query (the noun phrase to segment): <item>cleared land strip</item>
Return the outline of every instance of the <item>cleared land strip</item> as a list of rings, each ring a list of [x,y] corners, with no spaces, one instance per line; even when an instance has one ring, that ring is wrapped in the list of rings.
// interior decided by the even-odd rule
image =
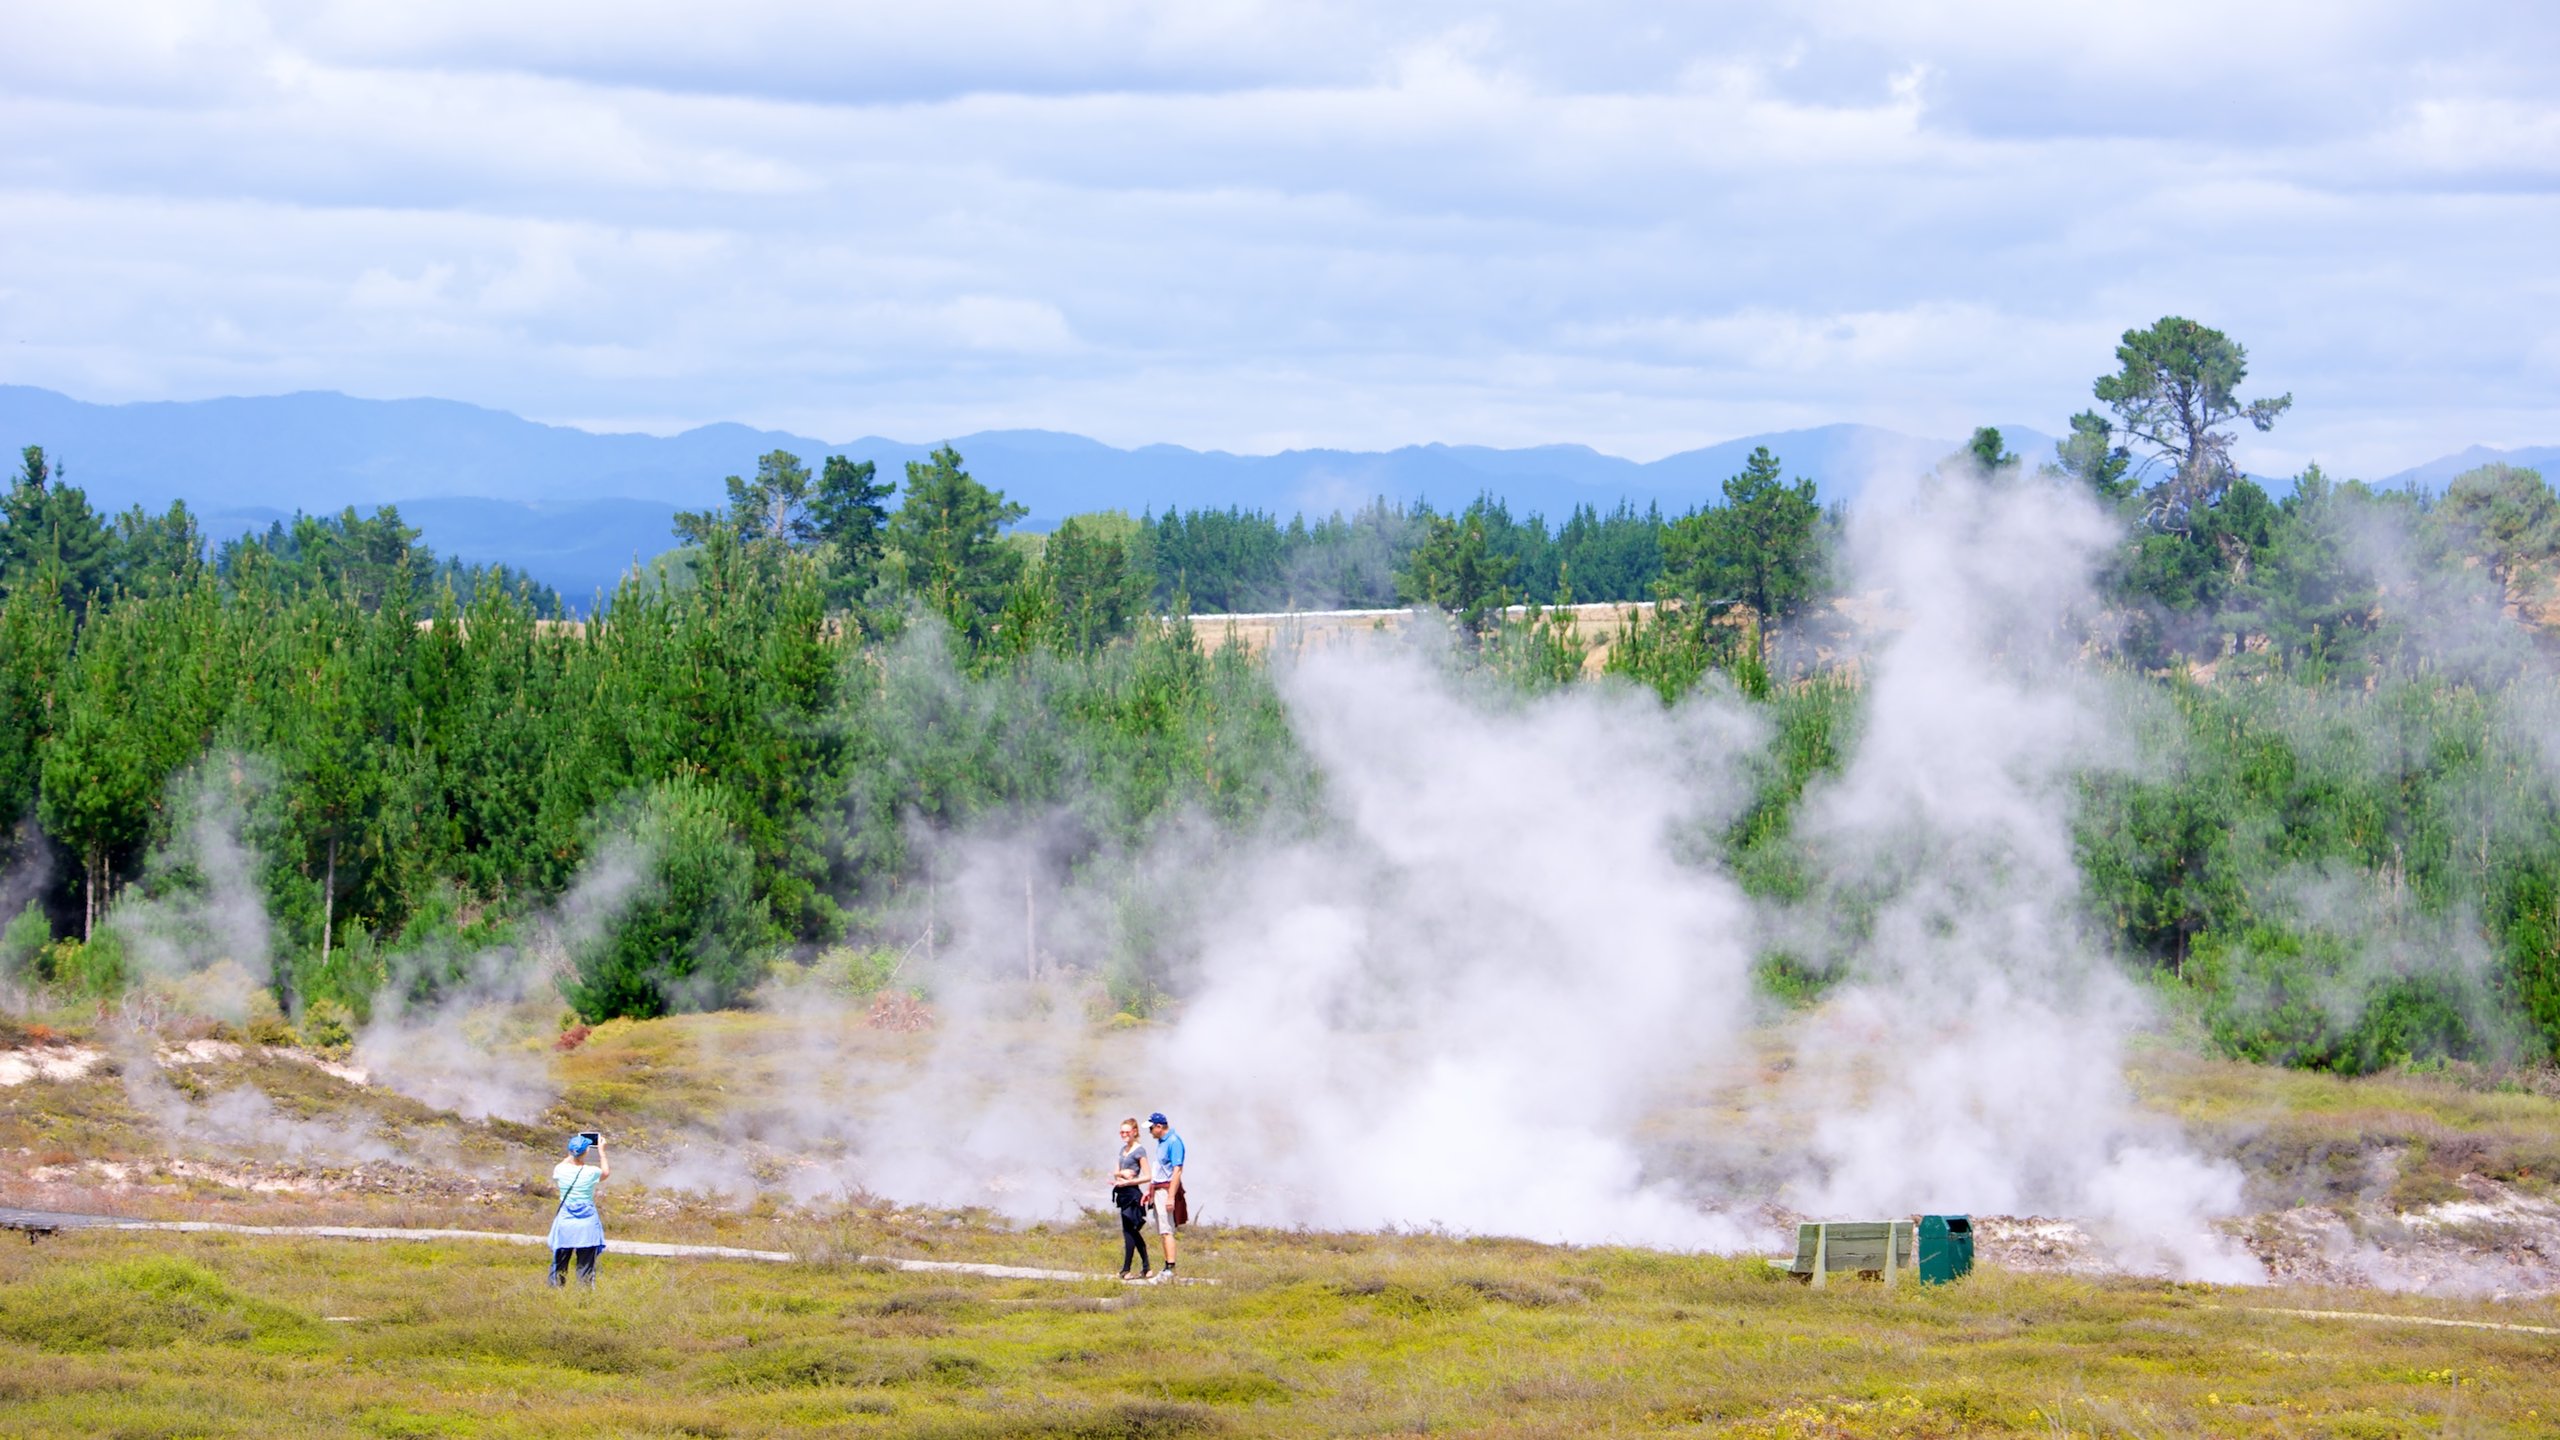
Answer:
[[[546,1236],[474,1230],[331,1226],[258,1226],[202,1221],[147,1221],[105,1216],[0,1208],[0,1229],[24,1230],[32,1241],[40,1235],[75,1229],[100,1229],[392,1241],[478,1241],[548,1248]],[[1064,1281],[1102,1281],[1115,1276],[1023,1266],[859,1256],[855,1263],[912,1272],[968,1274],[995,1278]],[[608,1253],[630,1256],[718,1258],[790,1263],[799,1258],[790,1252],[721,1246],[611,1240]]]
[[[547,1236],[471,1230],[328,1226],[258,1226],[196,1221],[116,1221],[90,1227],[123,1231],[156,1231],[392,1241],[415,1240],[472,1240],[549,1248]],[[608,1251],[613,1254],[661,1257],[693,1257],[792,1262],[792,1253],[721,1246],[609,1240]]]
[[[2550,1335],[2560,1335],[2560,1327],[2554,1327],[2498,1322],[2377,1312],[2364,1312],[2243,1306],[2239,1307],[2209,1306],[2218,1309],[2227,1308],[2256,1313],[2294,1317],[2351,1320]]]

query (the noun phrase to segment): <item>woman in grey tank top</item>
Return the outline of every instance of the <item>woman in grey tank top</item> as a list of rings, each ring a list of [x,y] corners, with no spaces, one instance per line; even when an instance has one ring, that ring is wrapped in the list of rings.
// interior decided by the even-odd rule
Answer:
[[[1139,1267],[1136,1279],[1149,1279],[1153,1270],[1145,1236],[1146,1214],[1143,1197],[1150,1166],[1149,1152],[1141,1141],[1139,1124],[1133,1116],[1120,1123],[1120,1148],[1115,1156],[1112,1179],[1112,1200],[1121,1222],[1124,1246],[1120,1274],[1124,1280],[1132,1278],[1130,1268],[1133,1258]]]

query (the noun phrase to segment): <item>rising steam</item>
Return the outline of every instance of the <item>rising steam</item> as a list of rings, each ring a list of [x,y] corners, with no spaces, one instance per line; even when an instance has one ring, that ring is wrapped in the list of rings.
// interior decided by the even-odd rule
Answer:
[[[816,985],[768,985],[758,1053],[710,1057],[783,1086],[781,1105],[702,1123],[653,1162],[650,1183],[820,1199],[849,1191],[1049,1219],[1097,1204],[1112,1119],[1164,1108],[1192,1141],[1196,1187],[1212,1220],[1329,1227],[1422,1227],[1722,1250],[1767,1242],[1772,1201],[1831,1215],[1946,1210],[2068,1214],[2090,1222],[2128,1263],[2185,1275],[2246,1279],[2255,1264],[2211,1233],[2239,1205],[2240,1179],[2133,1104],[2122,1055],[2145,1007],[2084,923],[2071,840],[2074,775],[2132,761],[2076,645],[2110,524],[2084,499],[2056,488],[1954,476],[1872,493],[1849,527],[1852,584],[1892,614],[1862,658],[1864,717],[1848,764],[1806,794],[1797,826],[1816,877],[1808,902],[1756,901],[1712,858],[1765,739],[1755,710],[1712,684],[1671,708],[1635,688],[1585,684],[1531,699],[1491,691],[1425,643],[1332,649],[1274,663],[1293,726],[1323,779],[1321,814],[1248,835],[1186,821],[1069,879],[1047,862],[1047,818],[931,838],[931,890],[909,897],[941,1025],[902,1052],[844,1042],[854,1019]],[[557,1097],[540,1055],[496,1042],[487,1014],[539,1000],[570,932],[610,917],[640,866],[609,847],[524,954],[483,956],[472,982],[431,1007],[385,995],[359,1054],[388,1084],[444,1108],[531,1121]],[[1792,1065],[1686,1159],[1656,1120],[1704,1075],[1751,1072],[1768,1041],[1752,965],[1776,936],[1838,969],[1842,981],[1818,1009],[1779,1025]],[[1137,912],[1182,964],[1169,1017],[1132,1038],[1096,1032],[1090,987]]]
[[[1710,688],[1667,710],[1636,690],[1584,686],[1530,700],[1491,695],[1419,647],[1327,650],[1281,666],[1280,689],[1326,788],[1322,824],[1245,840],[1179,827],[1115,870],[1188,959],[1181,1004],[1141,1045],[1099,1057],[1071,986],[1031,982],[1046,955],[1070,974],[1101,965],[1113,910],[1072,888],[1049,895],[1045,929],[1027,907],[1037,826],[952,838],[935,861],[943,1023],[920,1062],[886,1071],[828,1045],[822,998],[792,991],[772,1002],[810,1027],[789,1068],[807,1080],[792,1120],[753,1137],[805,1157],[785,1184],[1049,1217],[1090,1204],[1109,1117],[1163,1107],[1193,1139],[1196,1181],[1224,1220],[1334,1227],[1429,1227],[1722,1249],[1766,1240],[1769,1200],[1832,1214],[1943,1209],[2083,1216],[2127,1263],[2191,1275],[2246,1279],[2256,1265],[2211,1230],[2239,1207],[2240,1177],[2137,1109],[2123,1076],[2123,1048],[2145,1009],[2082,922],[2070,829],[2074,774],[2130,759],[2074,649],[2109,522],[2076,495],[1957,477],[1879,493],[1850,534],[1856,589],[1881,595],[1899,620],[1864,663],[1867,711],[1854,758],[1807,797],[1802,829],[1823,880],[1804,909],[1755,902],[1701,853],[1747,794],[1746,766],[1763,738],[1749,708]],[[1647,1122],[1672,1092],[1748,1049],[1753,958],[1773,934],[1810,935],[1848,978],[1825,1006],[1787,1028],[1792,1080],[1758,1099],[1782,1113],[1741,1128],[1791,1138],[1707,1175],[1650,1142]],[[685,1158],[685,1179],[748,1189],[744,1163],[712,1143]]]

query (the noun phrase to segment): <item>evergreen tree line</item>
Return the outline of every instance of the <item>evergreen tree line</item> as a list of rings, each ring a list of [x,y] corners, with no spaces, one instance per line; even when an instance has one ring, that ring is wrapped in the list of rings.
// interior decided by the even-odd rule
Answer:
[[[0,815],[17,817],[0,892],[33,897],[0,934],[0,970],[103,996],[149,978],[144,923],[194,925],[196,948],[234,943],[211,915],[226,875],[203,835],[236,835],[286,1010],[328,1001],[360,1014],[386,986],[432,995],[542,914],[615,901],[578,954],[567,996],[589,1018],[732,1003],[779,957],[910,939],[945,877],[935,838],[991,822],[1041,836],[1022,883],[1119,896],[1107,980],[1125,1006],[1179,989],[1179,952],[1146,886],[1113,870],[1177,817],[1211,837],[1318,819],[1320,787],[1260,662],[1236,647],[1204,654],[1185,613],[1200,574],[1291,577],[1287,556],[1319,553],[1451,615],[1468,639],[1452,662],[1523,690],[1633,682],[1672,702],[1714,685],[1763,710],[1768,737],[1742,817],[1698,843],[1766,902],[1856,911],[1793,831],[1797,799],[1852,748],[1864,700],[1855,675],[1820,663],[1835,525],[1773,455],[1756,454],[1715,504],[1665,522],[1623,510],[1584,531],[1651,538],[1640,594],[1664,602],[1628,623],[1600,659],[1569,611],[1501,606],[1580,596],[1585,560],[1556,554],[1553,590],[1523,584],[1527,524],[1488,500],[1452,514],[1374,506],[1349,519],[1281,528],[1232,512],[1075,516],[1042,537],[946,448],[887,485],[868,466],[774,455],[728,485],[727,506],[680,519],[684,548],[625,582],[591,621],[556,620],[527,586],[455,582],[391,516],[313,521],[217,552],[149,538],[168,516],[81,529],[69,487],[22,477],[0,527]],[[2232,470],[2217,423],[2273,421],[2281,405],[2238,401],[2239,347],[2176,319],[2133,333],[2054,460],[2029,465],[1986,429],[1950,461],[1998,485],[2083,486],[2124,523],[2084,638],[2150,762],[2086,778],[2076,822],[2092,933],[2180,999],[2229,1053],[2351,1071],[2426,1059],[2551,1056],[2560,1045],[2560,797],[2546,740],[2560,703],[2543,645],[2560,575],[2560,502],[2533,472],[2490,466],[2434,495],[2383,493],[2308,471],[2281,500]],[[1771,953],[1762,976],[1777,995],[1811,994],[1838,976],[1834,956]]]
[[[579,955],[567,997],[588,1018],[734,1003],[773,957],[880,935],[905,886],[933,883],[931,835],[990,817],[1038,817],[1059,876],[1128,850],[1153,817],[1171,811],[1239,824],[1283,793],[1311,794],[1274,693],[1246,654],[1205,655],[1185,623],[1147,621],[1120,536],[1098,521],[1064,525],[1035,549],[1001,533],[1020,513],[944,453],[910,468],[901,505],[866,474],[809,478],[781,455],[734,483],[728,509],[687,518],[690,542],[668,563],[627,577],[598,617],[568,622],[526,586],[454,584],[393,517],[304,524],[184,567],[162,585],[70,589],[58,568],[17,574],[0,598],[0,814],[20,818],[0,856],[1,893],[27,898],[0,938],[0,976],[105,996],[151,981],[151,953],[175,948],[201,959],[243,942],[217,915],[245,903],[259,915],[278,1007],[295,1014],[321,1002],[361,1017],[386,985],[426,997],[467,981],[472,957],[516,943],[538,916],[592,906],[613,917]],[[1161,959],[1134,948],[1116,978],[1134,1004],[1161,988]],[[206,857],[207,827],[255,863],[231,878]]]
[[[1583,505],[1552,530],[1539,514],[1516,518],[1505,501],[1489,494],[1446,514],[1423,502],[1408,506],[1378,500],[1348,516],[1337,513],[1311,523],[1303,514],[1283,522],[1265,511],[1178,510],[1142,517],[1136,549],[1160,613],[1184,604],[1198,614],[1396,607],[1429,599],[1434,588],[1446,588],[1449,536],[1470,534],[1482,576],[1472,582],[1507,604],[1650,600],[1662,568],[1661,543],[1666,524],[1657,507],[1639,511],[1624,500],[1607,512]]]
[[[332,518],[296,514],[290,524],[274,521],[266,531],[226,540],[211,549],[199,522],[181,499],[156,516],[138,505],[111,517],[99,514],[40,446],[29,446],[0,501],[0,594],[42,585],[57,591],[76,616],[115,596],[161,596],[189,587],[207,567],[228,581],[253,565],[263,566],[267,583],[297,589],[344,591],[370,607],[382,605],[395,581],[428,593],[448,587],[466,601],[484,587],[520,592],[539,615],[556,617],[565,611],[557,591],[503,565],[472,565],[454,557],[440,561],[391,505],[366,518],[350,506]]]

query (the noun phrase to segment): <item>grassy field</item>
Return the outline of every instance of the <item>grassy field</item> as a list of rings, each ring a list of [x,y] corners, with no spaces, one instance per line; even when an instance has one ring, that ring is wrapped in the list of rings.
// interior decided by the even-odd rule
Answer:
[[[1760,1261],[1446,1237],[1207,1229],[1189,1242],[1185,1271],[1217,1281],[1170,1288],[923,1275],[862,1265],[861,1254],[1094,1269],[1117,1260],[1109,1221],[1030,1227],[841,1198],[810,1212],[646,1188],[644,1162],[610,1209],[616,1236],[792,1250],[808,1263],[780,1265],[609,1256],[597,1296],[549,1292],[538,1251],[503,1246],[93,1232],[0,1247],[0,1436],[873,1434],[983,1436],[1728,1434],[1766,1436],[2560,1436],[2560,1335],[2284,1315],[2273,1310],[2384,1312],[2560,1328],[2560,1297],[2480,1302],[2341,1289],[2223,1288],[1987,1268],[1951,1288],[1797,1287]],[[342,1223],[539,1231],[556,1133],[597,1119],[640,1146],[711,1118],[750,1136],[783,1104],[777,1078],[810,1040],[893,1067],[921,1050],[921,1037],[736,1014],[605,1026],[568,1051],[536,1029],[518,1041],[560,1092],[542,1125],[468,1121],[282,1054],[238,1049],[176,1065],[101,1031],[45,1043],[94,1047],[86,1071],[0,1087],[0,1202],[263,1224]],[[2390,1075],[2350,1081],[2212,1061],[2166,1045],[2137,1054],[2131,1078],[2147,1104],[2246,1170],[2256,1205],[2338,1207],[2357,1239],[2387,1239],[2396,1216],[2487,1183],[2545,1200],[2560,1169],[2560,1105],[2549,1075]],[[1783,1045],[1774,1037],[1670,1100],[1651,1137],[1660,1164],[1744,1186],[1785,1132]],[[397,1159],[356,1164],[154,1119],[154,1084],[206,1117],[226,1094]],[[1133,1039],[1104,1027],[1090,1039],[1095,1073],[1128,1069]],[[2465,1243],[2549,1248],[2487,1226]]]
[[[2546,1436],[2560,1431],[2560,1336],[2278,1316],[2251,1307],[2388,1310],[2560,1327],[2560,1305],[2457,1302],[1980,1272],[1954,1286],[1801,1288],[1757,1261],[1424,1236],[1344,1236],[1235,1231],[1200,1233],[1184,1267],[1219,1281],[1171,1288],[926,1276],[839,1262],[784,1265],[612,1258],[594,1296],[545,1289],[539,1252],[499,1246],[86,1233],[0,1249],[0,1433],[16,1436],[848,1435],[1118,1437],[1440,1433],[1497,1436],[1688,1433],[1781,1437],[2064,1436]],[[977,1249],[965,1220],[855,1215],[825,1232],[788,1236],[806,1253],[855,1253],[936,1224],[946,1255]],[[997,1249],[1058,1265],[1093,1265],[1109,1243],[1101,1223],[1006,1234]]]

